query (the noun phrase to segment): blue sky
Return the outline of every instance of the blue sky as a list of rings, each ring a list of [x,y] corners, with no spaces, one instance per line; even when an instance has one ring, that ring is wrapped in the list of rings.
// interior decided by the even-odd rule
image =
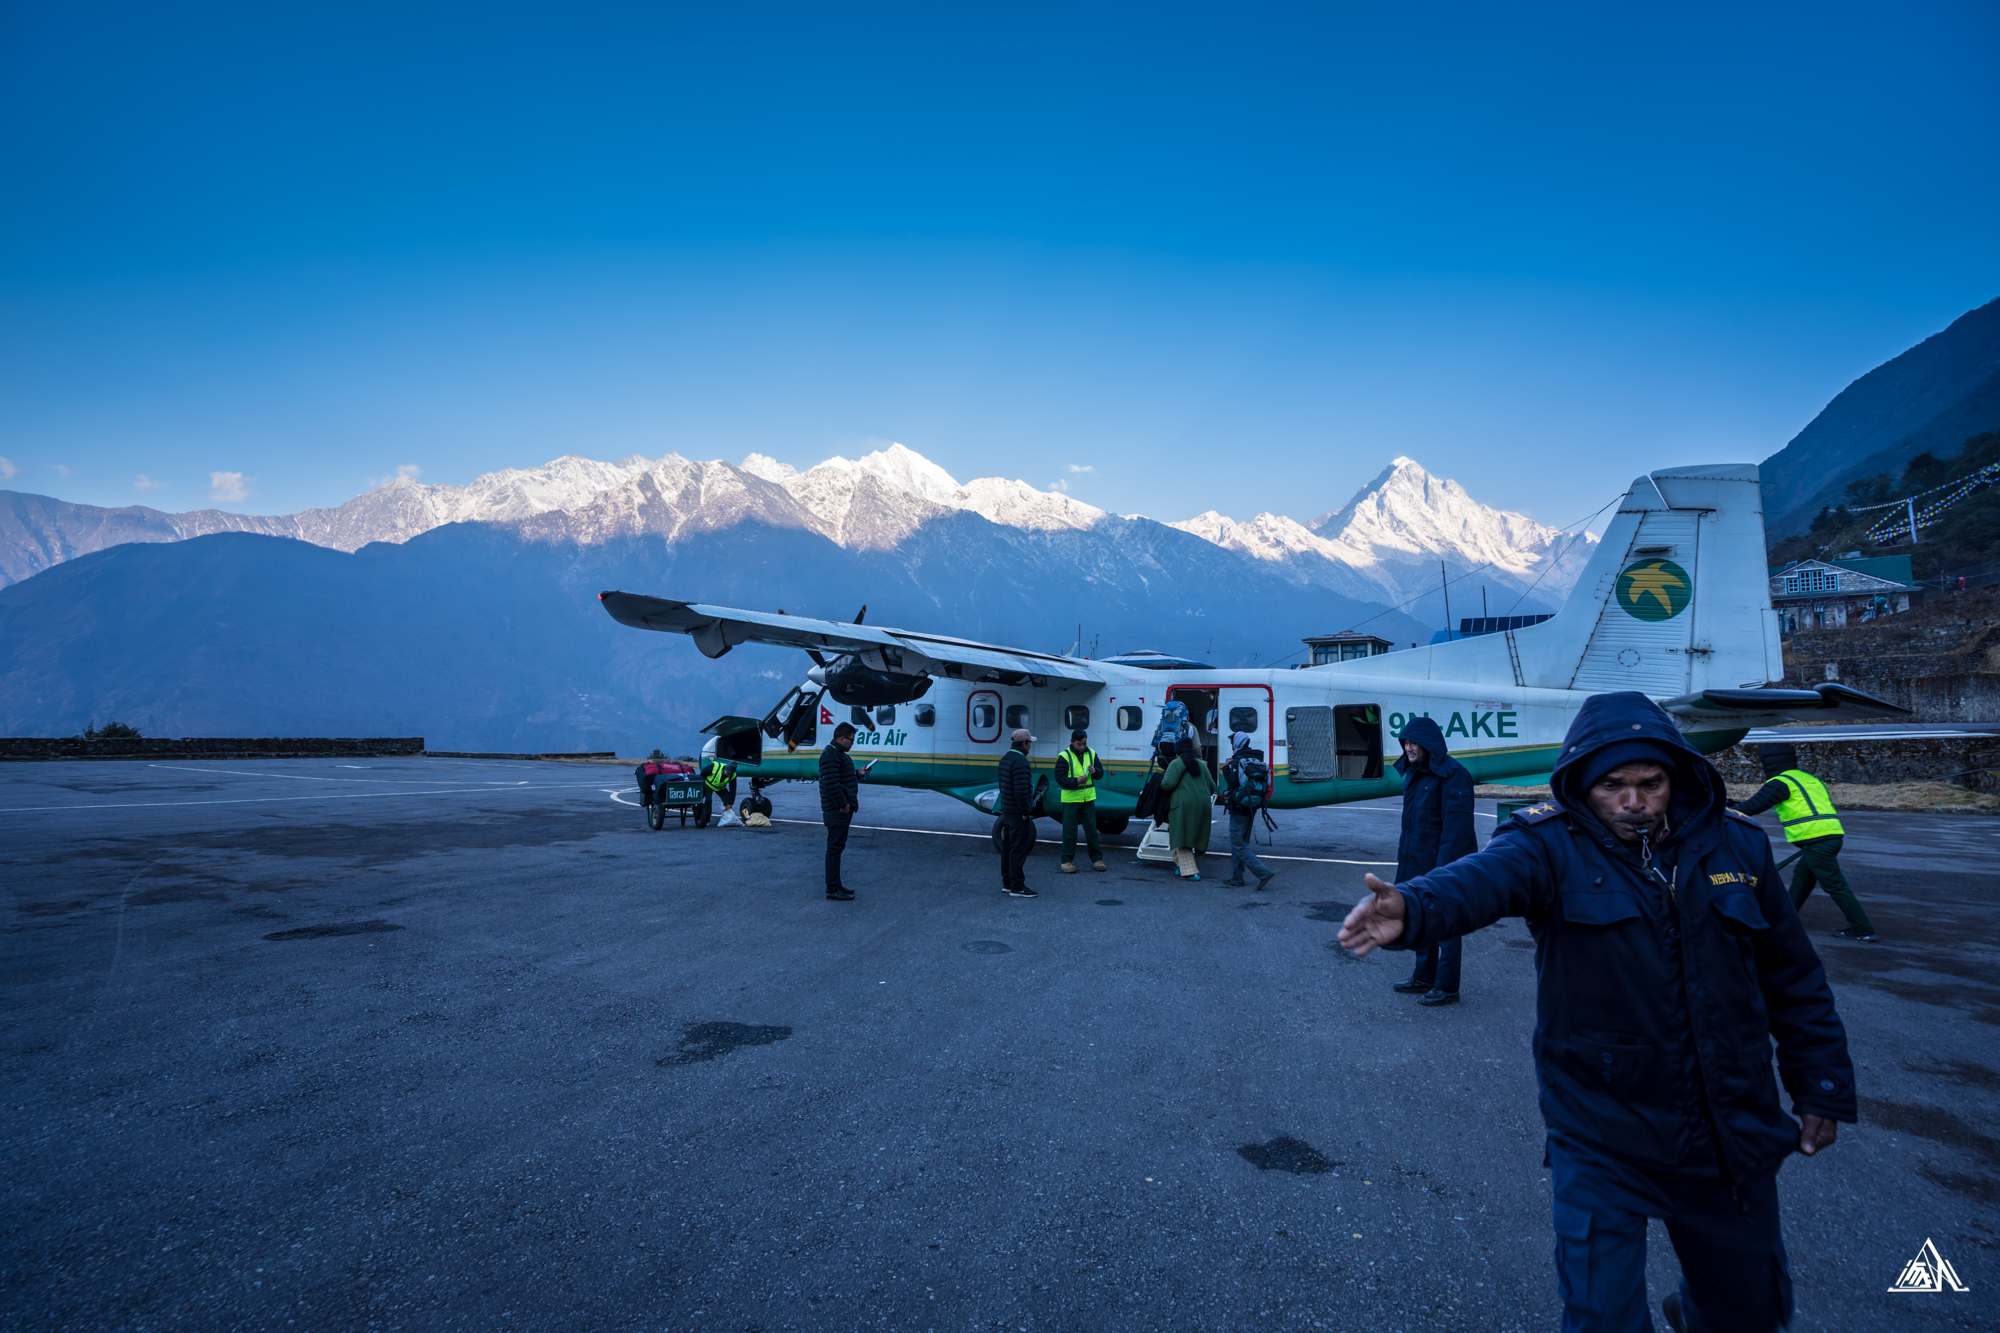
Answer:
[[[195,508],[240,491],[222,507],[266,513],[340,502],[404,466],[446,483],[567,453],[740,458],[755,449],[801,466],[899,439],[963,477],[1015,475],[1125,513],[1321,513],[1402,453],[1497,503],[1558,524],[1588,514],[1643,468],[1769,456],[1849,380],[2000,293],[2000,9],[1970,4],[1673,7],[1429,5],[1076,6],[112,5],[43,2],[0,6],[0,443],[15,488],[93,503]]]

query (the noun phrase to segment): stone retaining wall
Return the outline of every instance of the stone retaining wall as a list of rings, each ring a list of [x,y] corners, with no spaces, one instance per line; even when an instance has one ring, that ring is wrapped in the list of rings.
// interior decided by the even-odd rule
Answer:
[[[1828,783],[1876,785],[1907,782],[1944,781],[1979,792],[2000,793],[2000,734],[1991,737],[1797,743],[1800,767]],[[1754,745],[1741,744],[1709,757],[1730,783],[1761,784],[1764,778]]]
[[[423,737],[385,738],[207,738],[114,740],[69,738],[0,738],[0,761],[149,759],[178,758],[378,757],[421,755],[424,751]]]

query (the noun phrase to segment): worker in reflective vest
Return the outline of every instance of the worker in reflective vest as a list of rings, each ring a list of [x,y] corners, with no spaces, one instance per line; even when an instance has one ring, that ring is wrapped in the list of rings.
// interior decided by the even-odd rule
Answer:
[[[1848,924],[1834,933],[1838,938],[1874,942],[1879,936],[1841,871],[1837,858],[1845,833],[1825,784],[1799,767],[1796,749],[1790,744],[1760,745],[1759,758],[1767,783],[1748,799],[1729,804],[1747,816],[1774,809],[1789,842],[1796,844],[1800,863],[1789,890],[1794,907],[1801,907],[1815,887],[1820,887],[1841,910]]]
[[[1088,744],[1086,731],[1075,729],[1068,748],[1058,753],[1057,784],[1060,789],[1063,827],[1060,870],[1064,873],[1077,873],[1074,862],[1079,822],[1085,830],[1088,851],[1094,871],[1106,871],[1095,814],[1095,782],[1103,777],[1103,766]]]
[[[711,758],[705,767],[703,774],[703,782],[711,799],[720,795],[725,810],[734,807],[736,796],[735,782],[737,771],[735,763],[725,763]]]

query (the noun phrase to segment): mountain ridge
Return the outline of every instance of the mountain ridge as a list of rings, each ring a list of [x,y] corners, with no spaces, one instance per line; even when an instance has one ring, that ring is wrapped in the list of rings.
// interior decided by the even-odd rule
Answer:
[[[0,490],[0,578],[13,583],[75,556],[122,542],[178,541],[228,531],[287,537],[351,553],[374,541],[400,543],[455,521],[513,526],[534,541],[596,544],[640,532],[670,541],[748,521],[815,532],[843,548],[889,552],[952,513],[974,513],[1003,528],[1041,532],[1084,531],[1112,520],[1110,513],[1063,493],[995,476],[962,483],[913,449],[893,444],[855,460],[835,456],[803,472],[757,453],[734,465],[718,460],[694,462],[673,453],[655,461],[636,454],[610,463],[568,454],[536,469],[501,469],[460,488],[397,478],[336,507],[266,517],[205,510],[174,515],[142,506],[109,510]],[[1457,576],[1484,565],[1495,581],[1521,595],[1540,580],[1544,596],[1557,602],[1584,561],[1549,556],[1557,535],[1530,519],[1479,505],[1458,483],[1434,478],[1413,461],[1400,457],[1342,508],[1355,522],[1328,535],[1328,514],[1316,520],[1322,531],[1266,513],[1244,526],[1213,512],[1170,526],[1259,560],[1295,584],[1323,587],[1351,598],[1400,604],[1425,597],[1437,582],[1427,559],[1441,556]],[[1137,514],[1121,521],[1155,522]]]

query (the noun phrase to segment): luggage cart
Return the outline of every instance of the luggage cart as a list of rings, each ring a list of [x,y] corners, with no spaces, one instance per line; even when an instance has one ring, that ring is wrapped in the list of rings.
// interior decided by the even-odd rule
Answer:
[[[710,823],[711,803],[708,791],[698,777],[670,775],[655,779],[653,802],[644,806],[645,817],[649,827],[656,831],[663,828],[669,815],[677,814],[683,828],[691,815],[697,828],[704,828]]]

